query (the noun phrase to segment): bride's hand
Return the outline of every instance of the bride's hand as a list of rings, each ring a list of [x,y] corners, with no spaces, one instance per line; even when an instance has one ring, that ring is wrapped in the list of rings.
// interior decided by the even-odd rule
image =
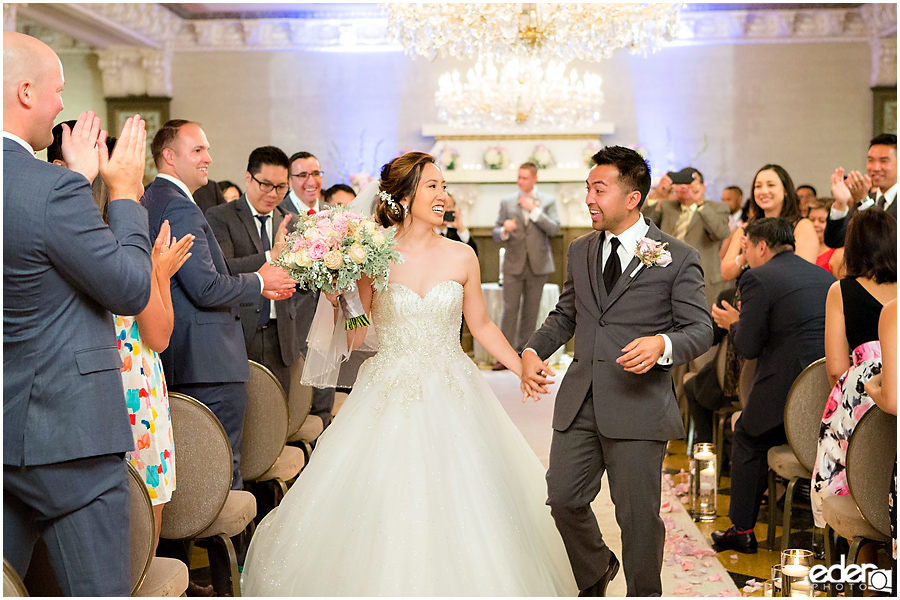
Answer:
[[[336,310],[338,308],[338,304],[340,293],[323,291],[323,293],[331,304]]]
[[[362,326],[347,331],[347,339],[348,347],[351,351],[359,348],[363,343],[366,337],[368,326]]]

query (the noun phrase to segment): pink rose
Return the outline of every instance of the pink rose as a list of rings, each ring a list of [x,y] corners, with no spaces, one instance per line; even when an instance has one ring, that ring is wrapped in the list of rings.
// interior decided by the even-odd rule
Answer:
[[[321,236],[326,236],[331,228],[331,222],[327,219],[320,219],[316,224],[316,229]]]
[[[324,239],[319,238],[312,241],[308,250],[310,259],[315,260],[321,260],[329,249]]]
[[[653,251],[656,247],[656,243],[652,240],[648,238],[644,237],[639,240],[638,247],[640,254],[647,254]]]
[[[332,224],[332,228],[342,236],[346,235],[347,233],[349,223],[347,218],[343,215],[339,215],[341,216],[336,217]]]
[[[667,251],[663,251],[660,255],[656,262],[657,266],[664,267],[672,263],[671,253]]]

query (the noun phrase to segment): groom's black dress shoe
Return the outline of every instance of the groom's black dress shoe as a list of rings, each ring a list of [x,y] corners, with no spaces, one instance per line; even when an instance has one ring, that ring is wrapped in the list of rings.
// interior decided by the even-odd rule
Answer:
[[[615,554],[610,551],[610,559],[606,570],[601,576],[598,581],[588,588],[579,592],[579,597],[605,597],[608,584],[613,580],[619,570],[620,564]]]
[[[758,549],[757,542],[754,532],[738,533],[736,527],[733,526],[723,533],[717,532],[713,532],[711,536],[713,543],[713,549],[719,552],[726,550],[734,550],[743,553],[750,554],[757,553]]]

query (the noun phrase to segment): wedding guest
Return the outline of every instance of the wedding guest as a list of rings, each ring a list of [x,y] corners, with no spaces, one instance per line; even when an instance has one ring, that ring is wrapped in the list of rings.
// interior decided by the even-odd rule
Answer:
[[[878,338],[878,324],[884,305],[897,297],[897,228],[895,219],[882,210],[865,210],[854,215],[848,224],[844,257],[846,269],[845,277],[831,286],[826,305],[825,354],[829,381],[833,387],[822,418],[816,460],[812,473],[811,504],[816,527],[825,527],[821,504],[825,496],[849,494],[845,470],[847,444],[857,423],[874,402],[864,390],[865,384],[882,370],[881,348]]]
[[[64,73],[60,59],[52,49],[35,38],[12,31],[3,32],[3,406],[3,556],[21,576],[26,574],[37,539],[43,538],[61,592],[70,596],[126,596],[130,595],[129,489],[123,454],[135,447],[125,405],[112,313],[136,314],[145,308],[151,291],[151,246],[144,209],[137,203],[144,166],[145,122],[136,115],[126,120],[113,153],[109,157],[99,119],[92,112],[82,113],[73,128],[63,127],[62,153],[70,169],[35,159],[34,152],[51,144],[53,121],[63,108]],[[89,186],[99,173],[110,189],[109,226],[104,223]]]
[[[340,183],[334,185],[323,192],[324,203],[331,206],[345,206],[352,202],[356,195],[355,191],[348,185]]]
[[[318,159],[312,154],[305,151],[293,153],[290,159],[290,189],[282,204],[282,208],[295,214],[313,214],[326,208],[321,196],[323,174]]]
[[[449,239],[467,244],[473,249],[477,257],[478,251],[477,245],[463,222],[461,212],[456,210],[455,200],[448,191],[445,195],[444,212],[444,216],[442,224],[436,231],[441,235]]]
[[[824,241],[824,234],[827,218],[833,199],[829,198],[816,198],[811,201],[808,207],[807,213],[807,217],[812,223],[819,242],[818,255],[816,261],[817,265],[827,270],[837,277],[843,257],[843,250],[829,248]]]
[[[277,147],[265,146],[253,150],[249,156],[246,175],[247,192],[236,201],[210,209],[205,216],[220,245],[230,272],[234,274],[254,272],[263,265],[278,258],[283,248],[286,231],[294,216],[278,206],[288,189],[289,164],[287,155]],[[302,339],[295,325],[296,314],[295,297],[274,301],[264,297],[257,304],[240,308],[243,338],[249,358],[269,368],[281,384],[286,394],[290,392],[290,367],[301,355]]]
[[[219,188],[222,190],[223,196],[227,202],[232,202],[243,196],[243,191],[233,182],[226,180],[218,181]]]
[[[499,214],[493,230],[493,239],[501,243],[505,249],[503,264],[503,311],[500,330],[518,352],[522,351],[527,340],[537,324],[539,307],[544,285],[555,268],[550,242],[550,238],[557,235],[561,229],[554,198],[550,195],[537,190],[538,168],[534,163],[527,162],[520,165],[517,182],[518,191],[501,199]],[[494,370],[501,370],[505,368],[501,362],[494,364]]]
[[[846,176],[843,167],[836,169],[831,178],[832,195],[835,201],[830,212],[825,233],[825,241],[828,246],[837,248],[843,246],[848,219],[853,213],[875,206],[886,211],[896,219],[897,215],[897,135],[883,133],[871,139],[866,161],[867,174],[863,176],[857,171],[849,171]]]
[[[196,190],[193,194],[194,202],[201,210],[204,213],[211,208],[228,202],[224,197],[221,189],[215,181],[208,180],[208,182]]]
[[[801,214],[808,217],[809,205],[817,199],[817,190],[811,185],[805,184],[796,188]]]
[[[763,217],[779,217],[792,223],[795,253],[811,263],[815,263],[818,246],[815,231],[811,222],[801,215],[798,198],[790,175],[781,166],[770,164],[762,167],[755,176],[747,206],[748,223]],[[735,230],[731,236],[728,249],[721,262],[721,274],[725,281],[737,279],[743,270],[748,268],[747,260],[743,253],[743,249],[746,244],[745,228],[741,227]]]
[[[794,379],[806,366],[824,355],[825,306],[828,289],[835,280],[829,273],[798,256],[794,251],[793,225],[786,219],[765,217],[753,220],[746,227],[746,258],[750,267],[738,283],[740,302],[737,308],[726,302],[712,308],[713,319],[721,327],[729,330],[729,341],[745,359],[757,359],[753,381],[746,404],[734,427],[731,474],[731,499],[729,514],[732,525],[726,532],[713,532],[712,537],[716,551],[730,549],[745,553],[757,553],[757,544],[754,529],[763,495],[766,490],[767,453],[770,448],[786,442],[783,417],[787,396]]]
[[[721,202],[729,207],[730,214],[729,217],[729,227],[732,232],[737,228],[742,226],[746,221],[746,215],[744,209],[744,203],[743,192],[739,186],[729,186],[722,191]]]
[[[279,206],[283,210],[296,215],[311,215],[327,208],[326,204],[320,200],[323,173],[317,158],[308,151],[295,152],[289,159],[290,165],[289,181],[290,190]],[[307,350],[307,339],[319,299],[319,290],[298,290],[295,301],[297,319],[296,324],[297,334],[301,339],[302,351],[305,357]],[[310,414],[322,420],[324,429],[330,424],[334,407],[334,388],[314,388]]]
[[[679,172],[666,174],[672,184],[674,200],[649,201],[642,209],[642,214],[650,219],[664,232],[686,242],[700,253],[700,260],[704,275],[704,287],[708,306],[712,305],[725,286],[720,271],[721,260],[719,250],[723,239],[727,239],[731,232],[729,228],[729,207],[721,202],[708,202],[704,200],[705,186],[703,177],[701,172],[691,167],[687,167]]]

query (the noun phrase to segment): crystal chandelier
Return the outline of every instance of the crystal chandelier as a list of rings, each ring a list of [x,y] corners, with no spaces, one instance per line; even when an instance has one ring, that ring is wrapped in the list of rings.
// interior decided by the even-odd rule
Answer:
[[[492,129],[567,128],[591,126],[599,121],[603,95],[601,89],[602,79],[598,74],[587,72],[580,79],[574,68],[566,75],[566,64],[552,60],[545,66],[537,59],[520,59],[514,58],[502,63],[499,68],[491,61],[481,59],[468,72],[464,82],[457,71],[442,74],[435,97],[440,120],[450,126],[462,128]]]
[[[394,3],[382,4],[388,11],[388,35],[393,41],[402,45],[407,53],[433,59],[437,57],[527,57],[568,62],[573,59],[596,61],[610,57],[617,48],[626,48],[632,53],[654,52],[659,49],[663,40],[671,41],[674,36],[679,4],[663,3],[556,4],[551,3]]]

